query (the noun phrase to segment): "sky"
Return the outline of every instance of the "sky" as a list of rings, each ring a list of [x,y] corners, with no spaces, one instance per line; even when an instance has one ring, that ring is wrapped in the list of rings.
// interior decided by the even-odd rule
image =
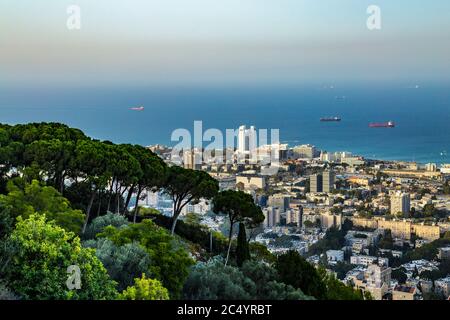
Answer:
[[[297,85],[302,83],[371,82],[402,82],[406,84],[429,82],[450,83],[450,1],[442,0],[177,0],[0,0],[0,85],[8,87],[71,86],[85,87],[172,85],[242,85],[265,84]],[[68,30],[66,25],[69,15],[66,10],[69,5],[78,5],[81,10],[81,30]],[[381,30],[369,30],[366,25],[369,15],[366,11],[369,5],[378,5],[381,10]]]

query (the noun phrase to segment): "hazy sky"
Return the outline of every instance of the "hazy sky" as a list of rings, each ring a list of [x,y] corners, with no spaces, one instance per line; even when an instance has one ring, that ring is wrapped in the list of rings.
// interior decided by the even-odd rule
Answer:
[[[397,81],[414,84],[429,81],[450,81],[450,1],[442,0],[179,0],[0,0],[0,84],[4,86],[101,86],[118,85],[122,86],[188,84],[210,85],[235,84],[280,84],[390,81]],[[367,8],[371,3],[381,7],[382,30],[371,31],[366,28]],[[66,28],[67,7],[73,3],[81,7],[81,30],[71,31]]]

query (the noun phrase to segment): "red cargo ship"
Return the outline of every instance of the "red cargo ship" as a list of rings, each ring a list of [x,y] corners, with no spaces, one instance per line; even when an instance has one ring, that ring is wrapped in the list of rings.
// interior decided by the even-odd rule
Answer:
[[[389,122],[375,123],[369,123],[369,127],[372,128],[391,128],[395,127],[395,123],[392,121],[387,121]]]

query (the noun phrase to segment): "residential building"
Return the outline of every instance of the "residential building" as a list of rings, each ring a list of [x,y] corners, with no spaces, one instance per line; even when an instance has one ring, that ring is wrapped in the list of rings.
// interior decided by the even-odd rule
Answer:
[[[344,251],[342,250],[327,250],[326,253],[328,263],[334,264],[341,261],[344,261]]]
[[[418,294],[418,290],[415,286],[396,285],[393,290],[392,293],[392,300],[419,300],[420,295]]]
[[[323,192],[323,184],[322,175],[320,174],[315,174],[310,176],[310,192],[313,193],[318,193]]]
[[[390,211],[392,215],[396,215],[400,213],[404,216],[408,216],[409,215],[410,207],[410,195],[406,193],[398,192],[394,192],[396,193],[391,194],[391,204]]]
[[[317,156],[318,152],[315,146],[307,144],[305,145],[295,146],[294,149],[293,147],[294,157],[299,158],[313,159],[314,158]]]
[[[322,191],[325,192],[331,192],[334,188],[335,179],[335,175],[333,171],[331,170],[326,170],[328,171],[324,171],[322,177]]]

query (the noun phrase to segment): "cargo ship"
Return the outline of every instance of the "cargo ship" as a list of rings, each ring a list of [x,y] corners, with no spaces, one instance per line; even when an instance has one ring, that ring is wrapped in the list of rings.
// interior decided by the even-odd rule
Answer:
[[[325,122],[337,122],[341,121],[341,118],[336,116],[337,117],[330,117],[320,118],[320,121]]]
[[[395,123],[392,121],[387,121],[389,122],[373,123],[369,123],[369,127],[372,128],[391,128],[395,127]]]

